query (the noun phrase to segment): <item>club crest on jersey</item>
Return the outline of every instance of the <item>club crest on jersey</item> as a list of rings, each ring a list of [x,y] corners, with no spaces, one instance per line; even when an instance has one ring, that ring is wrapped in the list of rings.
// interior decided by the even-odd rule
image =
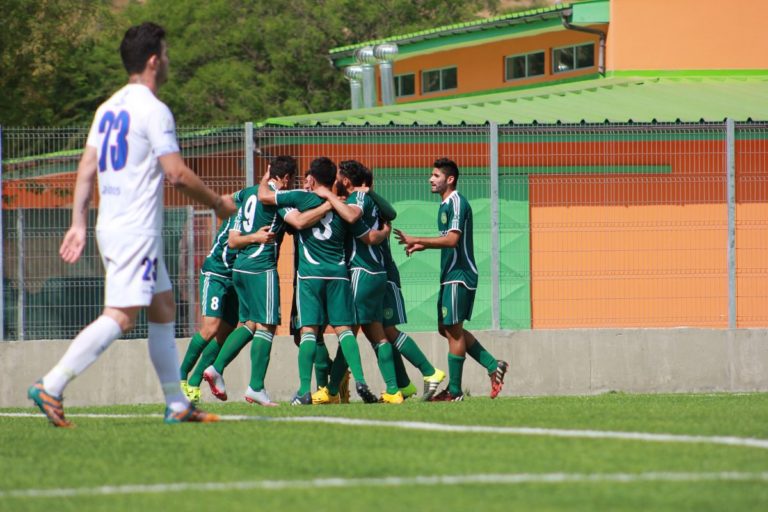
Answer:
[[[384,318],[388,320],[392,319],[394,314],[394,312],[392,308],[385,308],[384,311]]]
[[[442,212],[441,215],[440,220],[442,224],[446,224],[447,222],[447,214],[446,212]]]

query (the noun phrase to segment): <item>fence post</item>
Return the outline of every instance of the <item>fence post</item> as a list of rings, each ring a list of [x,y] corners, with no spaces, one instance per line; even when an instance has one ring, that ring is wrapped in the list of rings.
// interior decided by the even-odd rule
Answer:
[[[25,338],[25,315],[24,311],[25,307],[24,292],[25,288],[24,275],[24,233],[23,229],[24,221],[24,209],[19,207],[17,217],[17,291],[17,339],[22,342]]]
[[[253,128],[253,122],[246,122],[245,125],[244,144],[245,160],[245,179],[246,187],[250,187],[255,184],[254,169],[254,151]]]
[[[728,292],[728,326],[731,330],[737,327],[736,271],[735,228],[735,199],[735,124],[733,118],[726,118],[726,162],[727,184],[727,205],[728,217],[727,238]]]
[[[196,278],[195,265],[195,212],[193,206],[187,206],[186,223],[187,228],[186,233],[186,238],[187,252],[186,257],[187,279],[187,287],[186,291],[187,301],[187,328],[190,337],[195,333],[195,315],[196,311],[195,290]]]
[[[4,288],[4,250],[3,241],[5,237],[4,231],[0,237],[0,341],[5,341],[5,336],[4,325],[5,321],[4,314],[5,306],[4,301],[5,297]],[[0,126],[0,191],[2,191],[2,126]],[[0,233],[3,229],[2,197],[0,197]]]
[[[500,318],[500,247],[499,224],[499,169],[498,124],[490,121],[489,125],[490,167],[490,190],[491,250],[490,258],[491,266],[491,328],[498,331],[501,327]]]

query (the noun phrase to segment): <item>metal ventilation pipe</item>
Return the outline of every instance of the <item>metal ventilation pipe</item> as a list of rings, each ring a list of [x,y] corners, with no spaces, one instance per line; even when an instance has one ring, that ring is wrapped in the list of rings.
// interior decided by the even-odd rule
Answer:
[[[395,103],[395,86],[393,70],[393,62],[398,52],[398,48],[396,44],[388,43],[374,46],[373,51],[375,56],[379,62],[381,89],[381,97],[383,105],[391,105]]]
[[[376,106],[377,94],[375,80],[375,70],[374,65],[378,62],[373,52],[373,47],[367,46],[355,50],[355,58],[362,69],[363,95],[363,104],[365,108],[371,108]]]
[[[363,70],[361,66],[354,65],[346,67],[344,71],[345,78],[349,81],[351,102],[351,108],[354,110],[362,108],[363,102],[363,92],[361,80],[363,75]]]

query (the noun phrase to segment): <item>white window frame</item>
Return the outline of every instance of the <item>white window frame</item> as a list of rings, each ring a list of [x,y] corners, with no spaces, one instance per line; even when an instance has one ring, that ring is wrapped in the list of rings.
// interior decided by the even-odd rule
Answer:
[[[448,66],[437,68],[426,69],[421,71],[421,92],[423,95],[432,94],[448,91],[450,91],[458,89],[458,66],[452,65],[453,66]],[[426,91],[425,88],[427,81],[424,76],[427,73],[431,73],[434,72],[440,72],[440,88],[436,90],[432,91]],[[450,69],[456,70],[456,87],[448,88],[443,87],[443,79],[442,72],[446,70],[452,70]]]
[[[530,78],[540,77],[546,75],[546,49],[542,49],[524,53],[505,56],[504,61],[504,74],[505,82],[509,82],[523,80]],[[523,77],[515,78],[511,78],[507,76],[508,61],[518,57],[525,57],[525,67],[526,75]],[[544,67],[542,73],[537,75],[528,75],[528,56],[543,53],[544,61]]]

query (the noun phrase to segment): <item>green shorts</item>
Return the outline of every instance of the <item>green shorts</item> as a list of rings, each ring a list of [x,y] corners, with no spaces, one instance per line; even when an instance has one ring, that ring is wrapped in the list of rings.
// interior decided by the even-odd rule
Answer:
[[[257,273],[243,272],[235,270],[233,274],[233,280],[240,301],[239,318],[241,322],[250,321],[268,325],[280,325],[280,300],[279,279],[276,269]]]
[[[383,319],[382,323],[384,327],[388,327],[407,323],[407,318],[404,306],[403,296],[400,288],[394,282],[388,281],[386,287],[384,298],[384,302]]]
[[[384,301],[387,285],[386,273],[373,274],[359,268],[356,268],[351,270],[351,285],[357,322],[362,325],[366,325],[375,322],[382,322],[384,311]]]
[[[201,313],[202,317],[208,317],[219,318],[230,325],[235,326],[238,320],[238,298],[231,279],[211,272],[201,273],[199,280],[199,289]]]
[[[442,325],[454,325],[459,324],[467,320],[471,320],[471,316],[475,297],[475,290],[471,290],[462,284],[457,282],[442,284],[438,300],[438,323]]]
[[[334,326],[349,326],[356,325],[356,320],[350,282],[345,279],[328,279],[304,278],[298,277],[297,282],[297,292],[296,297],[298,316],[297,327],[329,325]]]

